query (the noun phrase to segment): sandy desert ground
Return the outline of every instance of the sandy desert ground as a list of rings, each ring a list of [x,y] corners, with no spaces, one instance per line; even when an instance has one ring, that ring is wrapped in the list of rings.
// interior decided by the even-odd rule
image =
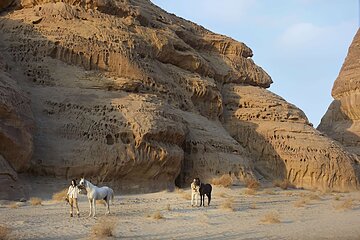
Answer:
[[[108,227],[112,228],[113,237],[129,239],[360,239],[360,193],[324,193],[315,191],[299,190],[283,190],[279,188],[268,188],[254,191],[241,187],[224,188],[215,186],[213,190],[213,201],[209,207],[190,207],[189,195],[189,189],[147,194],[127,195],[116,195],[111,209],[113,213],[109,216],[105,216],[105,206],[97,204],[97,218],[88,218],[88,205],[86,196],[81,196],[79,205],[81,212],[80,218],[69,218],[68,207],[65,202],[55,202],[44,195],[42,205],[33,206],[29,203],[18,203],[1,201],[0,210],[0,224],[12,230],[8,235],[9,239],[88,239],[96,238],[103,239],[103,236],[96,236],[92,233],[95,226]]]

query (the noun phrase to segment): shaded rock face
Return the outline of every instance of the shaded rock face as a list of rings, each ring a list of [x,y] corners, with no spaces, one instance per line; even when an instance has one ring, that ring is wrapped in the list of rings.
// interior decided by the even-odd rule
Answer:
[[[34,174],[67,178],[84,176],[98,183],[111,182],[120,188],[135,190],[170,188],[174,185],[187,185],[192,178],[199,176],[206,182],[213,177],[228,174],[241,181],[251,178],[267,179],[286,178],[299,186],[327,188],[341,190],[357,188],[358,178],[353,159],[339,146],[320,134],[310,126],[303,112],[265,89],[272,83],[270,76],[251,59],[253,53],[246,45],[225,36],[215,34],[197,25],[165,12],[146,0],[118,1],[103,0],[93,1],[39,1],[23,0],[16,3],[19,9],[0,18],[0,52],[7,55],[6,63],[19,91],[23,92],[35,125],[34,131],[28,131],[29,139],[20,138],[25,149],[32,149],[24,169],[13,167],[18,172],[25,170]],[[8,159],[2,154],[7,163],[20,162]],[[25,123],[28,118],[26,114],[20,118]]]
[[[348,54],[332,89],[332,95],[335,100],[331,104],[328,110],[322,119],[318,129],[339,142],[348,150],[360,156],[360,64],[359,60],[360,52],[360,31],[358,31],[354,38],[352,43],[349,49]]]
[[[0,139],[0,186],[1,184],[0,199],[7,198],[12,196],[19,197],[23,196],[22,188],[17,184],[18,177],[17,172],[25,172],[29,167],[33,149],[32,133],[33,123],[32,113],[30,107],[30,101],[24,92],[21,90],[16,82],[8,72],[10,70],[2,55],[0,58]]]

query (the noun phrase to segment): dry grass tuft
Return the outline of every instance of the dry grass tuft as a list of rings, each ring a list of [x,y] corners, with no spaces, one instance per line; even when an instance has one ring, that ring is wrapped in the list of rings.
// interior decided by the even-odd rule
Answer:
[[[8,204],[8,208],[15,209],[19,207],[19,205],[15,202],[13,203],[9,205]],[[0,239],[1,239],[1,238],[0,237]]]
[[[341,197],[342,196],[336,195],[334,198],[335,201],[339,201]]]
[[[164,217],[161,213],[160,211],[156,211],[158,212],[154,212],[150,217],[153,219],[157,220],[164,219]]]
[[[256,203],[251,203],[249,207],[251,209],[257,209],[257,207]]]
[[[191,200],[191,194],[187,192],[183,192],[181,195],[183,199],[187,200]]]
[[[258,190],[260,187],[260,183],[256,180],[252,178],[247,180],[246,181],[245,183],[247,188],[249,189]]]
[[[104,204],[102,205],[106,206],[106,201],[102,199],[100,200],[96,200],[96,204]]]
[[[296,207],[304,207],[307,203],[308,205],[308,200],[306,199],[301,199],[297,201],[294,203],[295,208]]]
[[[32,206],[35,206],[42,205],[42,199],[37,197],[31,197],[29,201]]]
[[[52,200],[60,202],[61,201],[65,201],[67,194],[68,189],[66,188],[58,192],[53,194],[52,196]]]
[[[353,199],[347,199],[340,204],[336,206],[335,205],[335,209],[340,210],[352,210],[354,207],[354,203]]]
[[[2,225],[0,225],[0,239],[3,240],[9,239],[9,235],[11,231],[11,229],[6,226]]]
[[[234,205],[233,207],[234,201],[234,199],[232,198],[228,198],[230,199],[227,199],[220,205],[221,209],[230,210],[230,211],[234,211]]]
[[[191,200],[191,194],[189,192],[185,192],[185,191],[179,188],[176,188],[175,192],[180,195],[181,195],[182,198],[186,200]]]
[[[217,178],[213,178],[211,182],[214,185],[219,185],[225,187],[231,187],[233,183],[233,180],[230,175],[226,174],[222,175],[221,177]]]
[[[265,214],[263,218],[260,221],[264,223],[268,223],[273,224],[282,222],[280,220],[279,214],[274,212],[273,213],[269,213]]]
[[[267,189],[263,192],[266,194],[271,195],[276,195],[275,191],[272,189]]]
[[[315,193],[310,193],[312,194],[307,195],[308,199],[313,200],[322,200],[319,195]]]
[[[258,192],[254,189],[247,189],[243,192],[247,195],[256,195],[257,193]]]
[[[172,210],[170,204],[167,204],[166,206],[166,210],[171,211]]]
[[[110,218],[109,217],[105,218],[102,218],[93,226],[92,231],[93,235],[103,238],[106,237],[112,237],[114,236],[114,232],[117,222],[118,221],[114,218]]]
[[[289,180],[285,179],[283,180],[275,180],[273,183],[273,184],[275,187],[279,187],[284,190],[287,190],[289,188],[295,188],[295,186],[288,181]]]
[[[226,193],[222,192],[218,193],[215,195],[222,198],[227,198],[228,196]]]

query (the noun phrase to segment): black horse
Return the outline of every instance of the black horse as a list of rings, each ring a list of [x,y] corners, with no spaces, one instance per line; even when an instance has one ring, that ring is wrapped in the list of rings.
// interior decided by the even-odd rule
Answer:
[[[209,184],[207,184],[201,183],[199,178],[196,178],[196,185],[200,186],[199,190],[200,194],[201,202],[200,201],[200,206],[205,206],[204,202],[205,200],[205,195],[207,196],[208,200],[208,207],[210,204],[211,198],[212,186]]]

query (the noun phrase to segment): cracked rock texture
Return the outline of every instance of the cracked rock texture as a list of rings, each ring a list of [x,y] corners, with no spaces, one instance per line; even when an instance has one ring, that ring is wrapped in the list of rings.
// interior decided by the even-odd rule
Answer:
[[[247,46],[228,37],[210,32],[202,27],[166,12],[146,0],[64,0],[19,0],[12,3],[13,10],[0,16],[0,51],[5,67],[1,68],[0,96],[2,100],[0,107],[5,106],[8,110],[0,112],[0,136],[5,136],[1,143],[1,166],[6,175],[15,185],[17,174],[24,172],[38,176],[50,176],[69,179],[84,176],[97,183],[108,182],[113,186],[131,191],[144,191],[171,188],[175,185],[187,185],[192,178],[199,176],[205,181],[227,173],[240,182],[250,178],[257,178],[267,182],[276,179],[287,179],[296,185],[304,187],[343,190],[358,188],[359,173],[356,166],[357,160],[339,145],[312,128],[303,112],[280,97],[266,90],[272,82],[270,76],[251,59],[253,53]],[[13,138],[3,125],[12,127]]]

